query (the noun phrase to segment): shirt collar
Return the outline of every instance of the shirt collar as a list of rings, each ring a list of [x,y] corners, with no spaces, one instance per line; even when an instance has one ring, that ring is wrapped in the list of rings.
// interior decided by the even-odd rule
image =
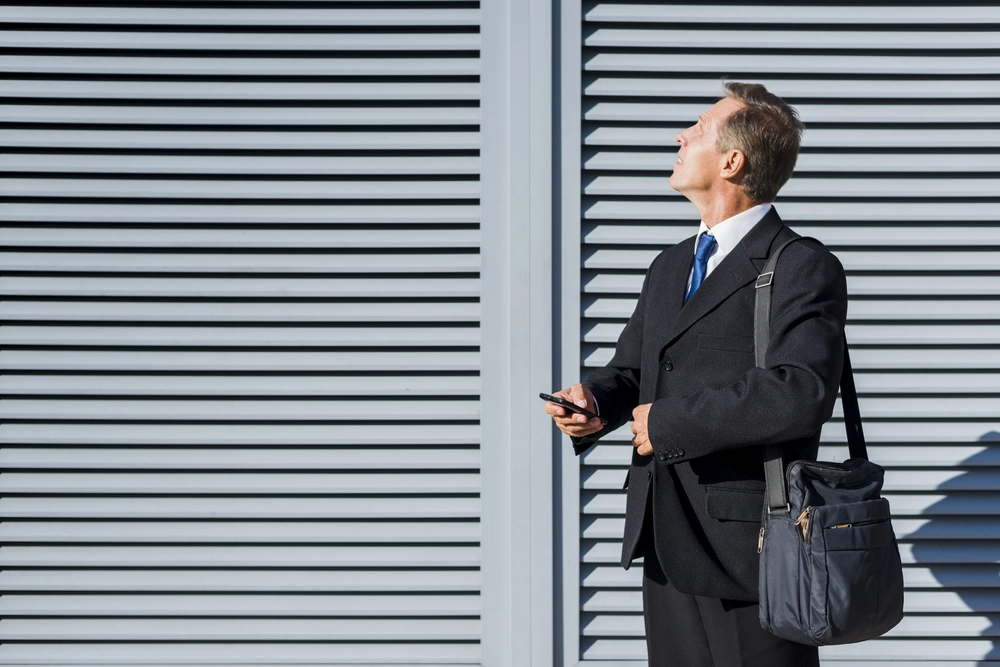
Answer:
[[[711,234],[716,238],[719,254],[727,254],[737,246],[742,239],[768,212],[771,208],[771,203],[763,203],[750,208],[720,222],[711,229]],[[701,234],[710,230],[702,220],[693,246],[697,249]]]

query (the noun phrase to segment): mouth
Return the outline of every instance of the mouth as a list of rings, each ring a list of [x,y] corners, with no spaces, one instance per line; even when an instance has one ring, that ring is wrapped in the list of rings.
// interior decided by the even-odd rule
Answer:
[[[676,162],[678,164],[683,164],[683,161],[678,154]]]

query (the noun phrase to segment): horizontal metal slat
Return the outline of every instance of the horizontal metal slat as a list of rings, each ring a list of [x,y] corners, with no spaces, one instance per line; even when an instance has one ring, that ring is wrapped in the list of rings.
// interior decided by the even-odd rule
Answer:
[[[843,645],[835,647],[825,647],[820,650],[821,659],[825,659],[827,655],[836,655],[838,659],[896,661],[914,661],[920,664],[929,659],[952,660],[979,660],[997,655],[994,641],[987,639],[957,639],[945,641],[935,638],[922,639],[877,639],[854,645]]]
[[[256,273],[369,273],[382,274],[419,272],[434,273],[474,273],[480,270],[480,253],[437,253],[433,252],[388,254],[339,252],[333,250],[318,254],[254,254],[250,255],[235,253],[215,254],[152,253],[52,252],[0,252],[0,267],[6,271],[139,272]]]
[[[61,7],[58,13],[44,7],[8,6],[0,11],[0,21],[12,23],[137,25],[224,26],[333,26],[337,27],[369,25],[374,26],[479,26],[480,14],[478,9],[397,8],[390,11],[383,9],[196,8],[190,7],[164,8],[134,7]]]
[[[382,619],[202,619],[132,619],[126,623],[113,619],[5,619],[0,631],[0,639],[6,642],[23,641],[76,641],[105,642],[186,641],[239,642],[251,639],[255,641],[389,642],[406,641],[478,641],[481,622],[477,619],[397,619],[388,624]]]
[[[264,347],[313,346],[333,347],[344,346],[378,346],[382,347],[411,346],[433,347],[438,346],[479,346],[481,338],[478,327],[349,327],[265,328],[247,327],[233,328],[181,327],[27,326],[10,325],[0,335],[0,344],[9,345],[138,346],[189,346]]]
[[[994,48],[997,37],[995,31],[953,31],[891,30],[844,30],[832,31],[798,26],[795,30],[743,29],[709,29],[694,27],[686,29],[656,28],[592,28],[583,35],[583,46],[594,48],[658,48],[662,49],[699,48],[717,49],[721,44],[730,49],[745,49],[750,48],[804,50],[837,49],[894,50],[901,49],[930,50],[934,49],[965,50]],[[898,13],[891,23],[898,24]],[[715,24],[719,16],[713,16],[711,22]],[[785,5],[784,10],[793,9]]]
[[[9,322],[23,321],[96,322],[135,321],[203,324],[212,322],[229,323],[247,322],[298,323],[370,322],[479,322],[481,305],[476,302],[415,302],[273,303],[233,302],[228,303],[154,302],[5,301],[0,303],[0,317]]]
[[[1000,59],[981,55],[967,56],[961,55],[941,56],[922,54],[918,55],[888,56],[875,53],[862,56],[840,55],[834,58],[825,55],[797,54],[792,58],[782,55],[766,55],[757,53],[729,54],[710,54],[700,53],[695,57],[680,57],[676,55],[653,52],[637,53],[598,53],[588,57],[584,53],[583,68],[584,72],[682,72],[711,73],[732,71],[775,74],[844,75],[931,75],[938,74],[985,75],[995,73],[1000,67]]]
[[[838,6],[784,5],[738,5],[681,4],[658,5],[588,2],[583,11],[583,22],[642,22],[715,24],[730,22],[734,24],[751,23],[776,24],[885,24],[889,25],[912,24],[957,24],[966,23],[981,26],[1000,22],[1000,11],[992,7],[953,6],[949,5],[913,7],[909,12],[890,6],[851,6],[849,12]]]
[[[479,247],[481,236],[478,229],[308,229],[297,230],[292,234],[284,230],[256,229],[176,229],[64,228],[12,227],[0,228],[0,245],[9,247],[63,247],[103,249],[110,248],[162,248],[166,249],[207,248],[231,249],[238,248],[274,250],[288,248],[344,250],[354,248],[412,248],[430,249]],[[303,261],[308,258],[297,254],[297,260]],[[99,255],[109,260],[110,255]]]
[[[306,51],[414,51],[479,50],[481,45],[480,34],[471,32],[381,33],[375,32],[277,33],[251,33],[198,31],[194,32],[140,32],[60,30],[2,30],[0,40],[8,47],[20,48],[81,49],[142,49],[175,50]],[[945,42],[933,33],[925,33],[925,38],[931,47],[941,47]]]
[[[0,509],[6,520],[35,519],[48,521],[56,519],[195,520],[340,520],[408,520],[478,519],[481,511],[480,498],[471,496],[411,496],[401,503],[399,498],[390,496],[348,497],[324,496],[298,498],[257,496],[253,497],[223,496],[187,497],[182,496],[142,497],[131,498],[124,504],[119,497],[76,496],[10,496],[0,499]]]
[[[480,426],[467,424],[407,425],[389,424],[339,425],[335,430],[326,425],[284,424],[268,425],[266,429],[256,424],[24,424],[0,423],[0,444],[32,445],[53,444],[62,446],[177,445],[219,446],[240,445],[248,446],[339,445],[361,446],[382,444],[394,446],[455,445],[480,444]]]
[[[385,544],[414,543],[479,543],[481,537],[480,524],[466,521],[434,523],[424,521],[363,523],[357,522],[238,522],[226,521],[204,522],[103,522],[97,521],[75,522],[45,521],[41,522],[11,521],[5,517],[0,533],[0,541],[5,545],[47,543],[55,545],[98,543],[109,544],[225,544],[229,547],[264,543],[286,546],[307,543],[311,545],[365,543],[377,548]],[[369,577],[349,579],[349,590],[395,590],[400,581],[391,577],[384,580]],[[418,575],[420,590],[434,589],[425,578]],[[478,589],[478,580],[462,589]],[[398,586],[399,590],[412,588],[413,584]]]
[[[81,397],[90,395],[167,396],[345,397],[376,396],[421,397],[439,395],[479,396],[481,388],[479,377],[462,375],[442,376],[381,375],[373,376],[238,376],[199,376],[195,379],[189,376],[84,375],[21,375],[5,372],[0,378],[0,392],[10,397],[18,395],[70,395]],[[282,452],[281,459],[291,463],[290,452]],[[256,456],[267,457],[266,453],[246,454],[251,461]],[[10,451],[0,452],[0,459]],[[430,450],[425,456],[436,456]],[[205,456],[215,456],[209,451]]]
[[[764,84],[768,90],[785,99],[791,100],[795,104],[808,98],[833,99],[916,99],[920,100],[965,98],[970,99],[996,99],[1000,90],[1000,79],[934,80],[932,85],[918,76],[894,79],[882,78],[787,78],[773,79],[754,74],[739,77],[743,82]],[[703,97],[715,100],[723,95],[723,88],[719,78],[710,76],[678,79],[665,76],[630,78],[626,75],[585,73],[583,77],[583,94],[587,96],[626,96],[678,98],[687,97]],[[731,63],[725,70],[731,71]]]
[[[82,663],[99,667],[115,665],[162,665],[163,656],[169,655],[176,662],[194,667],[223,664],[282,663],[296,663],[303,665],[341,664],[347,661],[369,665],[398,663],[398,657],[404,654],[411,663],[473,666],[481,664],[481,650],[478,642],[387,643],[313,642],[302,643],[286,642],[185,643],[181,642],[92,643],[8,642],[0,646],[0,665],[46,664],[51,665],[78,665]]]
[[[30,351],[13,349],[0,351],[0,368],[9,371],[94,371],[109,372],[164,371],[257,372],[311,372],[348,371],[352,372],[385,371],[479,371],[480,355],[478,351],[458,352],[413,351],[405,352],[383,350],[369,351],[362,355],[352,352],[309,352],[283,351],[279,354],[262,355],[256,352],[228,351],[207,352],[180,350],[166,352],[63,350]]]
[[[372,465],[372,453],[365,449],[265,449],[261,448],[241,449],[145,449],[123,448],[34,448],[4,447],[0,452],[0,469],[7,471],[21,469],[105,469],[138,470],[142,469],[173,470],[193,469],[204,470],[265,470],[370,469]],[[379,462],[378,468],[411,470],[428,469],[479,468],[481,459],[478,449],[382,449],[385,454]]]
[[[435,100],[478,100],[480,96],[480,83],[455,82],[417,83],[395,82],[292,82],[178,81],[165,82],[119,81],[93,81],[63,80],[46,78],[41,80],[16,79],[0,80],[0,84],[8,97],[115,100],[247,100],[268,101],[293,100]]]
[[[478,58],[387,57],[383,58],[322,57],[244,58],[210,57],[145,57],[30,55],[26,56],[0,56],[0,69],[9,73],[54,74],[64,75],[83,74],[152,76],[157,75],[186,76],[283,76],[288,78],[311,76],[349,76],[368,77],[413,76],[426,77],[449,76],[478,76],[481,70]]]
[[[43,147],[61,149],[168,149],[285,150],[479,150],[480,138],[477,132],[462,131],[442,132],[400,132],[302,131],[288,132],[248,131],[130,130],[76,130],[46,129],[42,130],[17,129],[13,130],[0,130],[0,145],[7,147]],[[989,137],[984,135],[983,140],[989,142]]]
[[[0,294],[9,296],[140,297],[219,297],[228,298],[273,297],[291,298],[304,297],[321,298],[369,297],[392,298],[415,297],[478,297],[480,281],[474,278],[386,278],[379,276],[364,278],[325,278],[319,279],[290,277],[279,280],[272,278],[212,278],[201,277],[141,278],[47,277],[8,276],[0,279]]]
[[[442,178],[417,181],[385,180],[381,181],[345,181],[323,180],[299,181],[232,180],[228,181],[210,180],[100,179],[38,178],[0,178],[0,187],[7,197],[94,197],[248,199],[368,199],[374,202],[391,199],[479,199],[480,187],[478,180],[447,181]]]
[[[140,568],[144,567],[169,568],[231,568],[354,567],[358,568],[409,567],[476,567],[480,565],[479,548],[459,546],[436,547],[420,546],[381,546],[377,549],[364,546],[344,546],[330,547],[296,546],[266,547],[252,546],[230,547],[170,546],[126,547],[122,546],[92,547],[76,546],[54,547],[5,546],[0,553],[0,563],[3,567],[30,568],[58,567],[63,568]]]
[[[178,472],[140,473],[136,472],[102,473],[95,472],[75,473],[19,472],[5,472],[0,479],[0,492],[39,495],[66,493],[113,495],[154,494],[246,494],[265,495],[294,493],[316,495],[360,494],[364,495],[403,494],[457,494],[480,493],[480,474],[460,472],[433,473],[424,471],[414,474],[407,472],[374,473],[354,471],[339,473],[202,473]],[[965,483],[959,488],[979,488],[974,483]],[[916,481],[907,483],[905,488],[917,487]],[[935,481],[947,475],[937,475],[930,478]],[[955,480],[951,486],[961,483]]]
[[[373,175],[386,176],[409,175],[427,176],[480,173],[480,158],[475,156],[362,156],[340,157],[312,156],[235,156],[189,155],[181,156],[159,155],[77,155],[46,153],[37,154],[7,152],[0,155],[0,169],[9,172],[64,172],[114,174],[187,174],[307,175],[327,177],[337,175]],[[458,122],[458,118],[442,118],[437,108],[433,118],[419,109],[401,109],[414,124],[439,121]],[[378,109],[358,109],[368,122],[378,117]],[[255,123],[258,119],[241,108],[246,123]],[[180,115],[184,110],[165,106],[164,112]],[[155,122],[157,117],[146,115],[146,122]],[[232,116],[232,109],[222,109],[221,113]],[[297,234],[318,230],[300,230]],[[336,122],[341,123],[349,119],[339,118]],[[65,107],[46,107],[50,109],[61,109]]]
[[[0,203],[0,222],[42,222],[103,224],[114,223],[178,223],[237,224],[245,228],[260,224],[336,224],[341,223],[386,224],[402,224],[411,223],[440,225],[474,223],[479,223],[479,205],[458,205],[424,204],[396,205],[381,203],[377,206],[343,205],[298,205],[178,204],[127,204],[47,203],[43,204]]]
[[[408,586],[419,585],[418,579],[439,583],[442,590],[479,580],[480,574],[474,571],[352,571],[336,572],[317,569],[300,571],[254,570],[227,571],[167,570],[157,572],[154,579],[148,572],[121,570],[111,571],[85,570],[17,571],[16,582],[3,573],[0,585],[5,594],[0,599],[0,613],[7,615],[67,616],[98,615],[108,616],[187,615],[195,608],[203,616],[293,616],[297,615],[382,617],[393,616],[475,616],[481,612],[479,595],[443,595],[397,594]],[[341,581],[350,589],[352,577],[377,584],[380,577],[399,584],[396,595],[335,595]],[[137,592],[133,594],[71,594],[76,590],[86,591]],[[226,595],[237,591],[264,592],[268,595],[239,594]],[[206,596],[183,592],[204,590],[212,593]],[[23,594],[20,590],[52,593],[42,595]],[[143,594],[148,591],[166,592],[170,595]],[[283,594],[290,591],[301,592],[301,595]]]

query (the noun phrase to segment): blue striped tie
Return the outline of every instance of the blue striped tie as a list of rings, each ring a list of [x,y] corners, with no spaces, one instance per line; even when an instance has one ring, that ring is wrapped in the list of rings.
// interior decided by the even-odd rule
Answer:
[[[713,249],[717,243],[715,237],[706,232],[701,235],[695,255],[692,278],[690,288],[687,293],[684,300],[684,304],[698,288],[704,280],[706,272],[708,259]]]

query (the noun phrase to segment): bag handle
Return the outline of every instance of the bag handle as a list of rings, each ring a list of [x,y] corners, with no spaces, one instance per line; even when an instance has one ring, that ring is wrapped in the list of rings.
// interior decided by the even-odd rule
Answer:
[[[805,239],[817,241],[813,238],[800,236],[784,242],[772,253],[755,284],[754,334],[755,363],[758,368],[765,368],[765,357],[769,339],[769,325],[771,293],[774,272],[779,256],[786,246],[795,241]],[[841,395],[850,454],[851,458],[868,459],[847,340],[845,335],[843,349],[843,368],[840,381]],[[789,511],[781,444],[765,444],[764,457],[766,496],[769,513]]]

